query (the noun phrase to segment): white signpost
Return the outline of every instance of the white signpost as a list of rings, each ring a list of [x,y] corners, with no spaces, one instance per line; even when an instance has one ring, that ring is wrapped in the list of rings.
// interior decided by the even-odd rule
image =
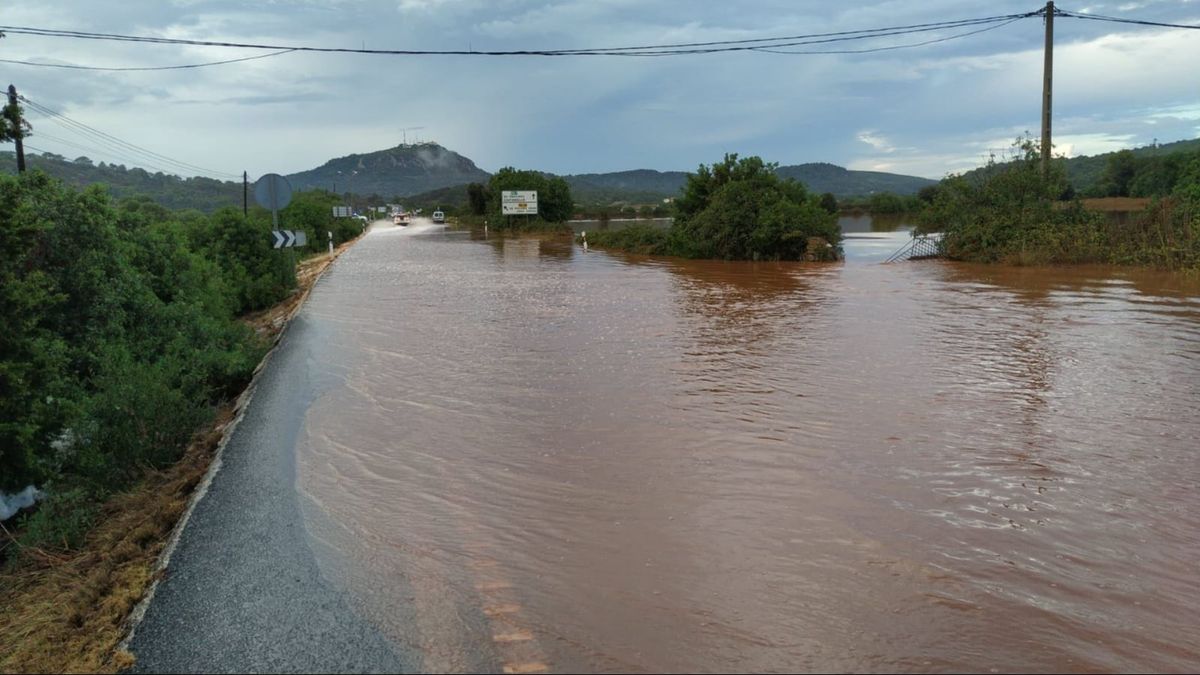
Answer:
[[[502,215],[535,215],[538,213],[537,206],[537,191],[501,191],[501,197]]]

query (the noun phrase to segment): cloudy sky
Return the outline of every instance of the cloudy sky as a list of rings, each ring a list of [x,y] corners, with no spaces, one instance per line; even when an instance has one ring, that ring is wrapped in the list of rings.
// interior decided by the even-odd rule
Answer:
[[[980,164],[1025,131],[1039,134],[1043,23],[1034,17],[983,33],[917,48],[854,55],[788,55],[748,52],[650,58],[561,57],[397,56],[298,53],[208,68],[158,72],[90,72],[0,63],[0,71],[28,98],[107,133],[170,157],[225,173],[286,173],[312,168],[336,156],[394,146],[404,138],[437,141],[492,171],[507,164],[568,174],[632,169],[689,170],[734,151],[788,164],[818,161],[936,178]],[[13,0],[0,6],[0,24],[205,40],[386,49],[555,49],[743,39],[896,26],[1037,10],[1040,3],[955,0],[844,2],[765,0],[698,2],[691,0],[255,0]],[[1076,155],[1200,137],[1200,32],[1061,18],[1056,20],[1054,139],[1059,152]],[[10,34],[0,41],[0,59],[101,66],[161,66],[236,58],[262,52],[203,47],[70,40]],[[1059,9],[1200,26],[1200,0],[1102,2],[1063,0]],[[113,153],[41,116],[31,115],[35,135],[29,145],[71,156],[145,166],[132,154]],[[851,44],[859,48],[905,44],[966,32],[960,29]]]

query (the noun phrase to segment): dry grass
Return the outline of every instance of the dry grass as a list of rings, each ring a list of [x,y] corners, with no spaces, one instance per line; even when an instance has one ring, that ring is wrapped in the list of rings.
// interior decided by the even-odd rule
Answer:
[[[0,575],[0,672],[114,672],[133,663],[130,656],[113,653],[126,631],[125,620],[150,585],[156,560],[177,521],[186,508],[191,492],[204,475],[226,427],[233,416],[232,405],[221,409],[213,426],[197,435],[179,462],[167,470],[150,473],[137,487],[104,503],[98,525],[90,532],[82,549],[75,552],[28,551],[31,560],[12,572]]]
[[[1082,199],[1084,208],[1091,211],[1110,212],[1137,212],[1145,210],[1152,200],[1147,198],[1112,197]]]
[[[21,550],[22,562],[14,569],[0,573],[0,672],[117,672],[134,665],[133,655],[115,650],[129,630],[128,617],[153,582],[158,559],[175,526],[186,509],[194,489],[203,478],[236,412],[232,404],[220,408],[213,424],[198,432],[178,463],[165,470],[148,473],[136,487],[109,500],[102,507],[97,526],[89,533],[83,547],[76,551]],[[258,333],[276,339],[326,267],[353,242],[346,243],[333,254],[313,257],[301,262],[297,272],[299,290],[274,307],[244,318]],[[20,546],[9,532],[0,532],[0,539],[8,546]]]

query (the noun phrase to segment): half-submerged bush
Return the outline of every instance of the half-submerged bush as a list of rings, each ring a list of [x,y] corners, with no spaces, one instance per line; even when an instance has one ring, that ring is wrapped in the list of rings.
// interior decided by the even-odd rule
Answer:
[[[598,234],[591,242],[598,246],[624,249],[635,252],[695,258],[735,260],[832,260],[840,257],[840,235],[836,215],[822,207],[820,197],[808,193],[803,184],[779,177],[775,172],[777,165],[765,163],[758,156],[740,159],[734,153],[711,167],[701,165],[695,174],[690,174],[681,196],[676,202],[677,216],[669,230],[661,230],[648,226],[636,226]]]

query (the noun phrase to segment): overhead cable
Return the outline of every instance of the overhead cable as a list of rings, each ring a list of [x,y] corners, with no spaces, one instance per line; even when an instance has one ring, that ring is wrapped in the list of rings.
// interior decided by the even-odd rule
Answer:
[[[1151,21],[1092,14],[1088,13],[1074,12],[1062,10],[1056,10],[1055,15],[1064,17],[1098,21],[1148,26],[1198,30],[1200,30],[1200,24],[1181,24]]]
[[[6,63],[30,66],[95,71],[154,71],[177,70],[197,68],[227,64],[267,58],[289,53],[296,50],[286,49],[266,54],[202,63],[166,66],[146,67],[107,67],[87,66],[72,64],[50,63],[8,59],[0,59],[0,63]]]
[[[146,164],[160,164],[164,163],[178,167],[183,170],[235,178],[240,177],[233,173],[214,170],[178,160],[124,140],[78,121],[21,95],[19,99],[33,110],[47,116],[52,120],[70,130],[123,153],[132,153],[144,156],[152,160]]]
[[[658,56],[755,50],[755,45],[766,47],[783,47],[817,43],[857,40],[977,25],[1037,16],[1043,11],[1038,11],[958,20],[867,29],[748,39],[630,46],[567,49],[511,50],[404,50],[301,46],[198,40],[50,29],[21,26],[0,26],[0,32],[48,37],[161,44],[289,51],[391,55],[540,56]]]
[[[962,38],[1003,27],[1027,17],[1019,17],[1004,22],[976,30],[945,37],[927,40],[920,42],[900,45],[848,50],[787,50],[764,47],[755,48],[758,51],[779,54],[860,54],[918,47]]]

